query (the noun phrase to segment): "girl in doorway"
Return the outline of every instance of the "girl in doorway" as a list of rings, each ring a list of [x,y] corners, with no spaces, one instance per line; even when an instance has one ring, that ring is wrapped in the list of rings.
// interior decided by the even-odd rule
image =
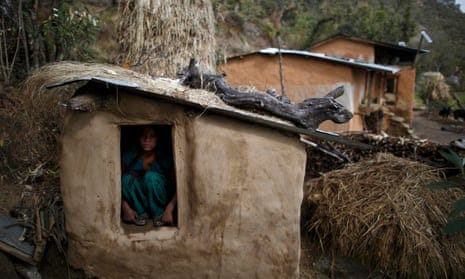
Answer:
[[[128,151],[123,153],[122,164],[122,206],[123,220],[139,226],[144,226],[150,217],[153,219],[154,226],[158,227],[166,225],[172,225],[174,222],[174,213],[176,205],[176,193],[169,189],[174,187],[172,181],[172,158],[162,153],[159,147],[158,137],[156,129],[152,126],[143,126],[141,134],[139,138],[139,145],[137,150]]]

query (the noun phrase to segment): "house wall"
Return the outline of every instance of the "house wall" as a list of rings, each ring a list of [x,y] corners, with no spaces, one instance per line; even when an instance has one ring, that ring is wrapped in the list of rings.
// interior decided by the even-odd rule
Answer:
[[[416,69],[413,67],[403,67],[401,71],[397,74],[398,76],[397,90],[396,99],[395,111],[396,115],[403,117],[405,120],[405,122],[411,125],[413,124],[413,113],[414,97],[415,87]]]
[[[356,59],[371,63],[375,63],[375,47],[371,44],[354,41],[347,38],[335,38],[335,39],[316,46],[311,48],[310,51],[323,53]],[[398,116],[403,117],[406,123],[412,125],[413,119],[413,109],[415,85],[415,68],[403,66],[401,71],[397,74],[398,78],[397,89],[396,104],[393,112]],[[378,93],[384,94],[385,79],[384,76],[379,75],[375,81],[375,88],[373,97],[377,97]]]
[[[322,97],[332,90],[339,86],[344,86],[345,92],[343,96],[336,100],[342,104],[354,114],[354,118],[346,124],[337,124],[330,121],[326,121],[320,125],[321,129],[332,131],[363,130],[363,125],[358,110],[359,100],[362,98],[365,86],[365,72],[354,68],[309,57],[305,58],[300,56],[288,55],[282,56],[285,89],[286,95],[290,98],[292,102],[298,103],[308,98]],[[226,80],[229,84],[235,87],[247,86],[262,91],[270,88],[274,88],[281,95],[281,87],[279,73],[279,65],[278,56],[264,55],[256,54],[258,55],[248,55],[244,57],[231,59],[225,64],[219,65],[218,70],[220,72],[224,71],[227,75]]]
[[[306,154],[304,146],[295,138],[272,129],[231,119],[188,110],[183,107],[126,94],[120,92],[118,109],[112,112],[99,111],[91,113],[69,112],[66,117],[62,136],[61,177],[61,188],[67,220],[66,224],[69,240],[68,255],[70,264],[100,278],[208,278],[212,277],[243,278],[295,278],[299,276],[300,238],[300,206],[303,197],[302,188],[305,171]],[[129,124],[173,124],[173,131],[178,199],[178,227],[165,227],[138,233],[129,233],[124,230],[120,218],[121,183],[120,158],[120,126]]]
[[[311,47],[309,51],[314,52],[329,54],[347,58],[351,58],[362,61],[370,63],[374,63],[375,57],[374,48],[372,44],[365,43],[351,40],[346,38],[334,38],[336,39],[323,43],[325,44],[318,45]]]

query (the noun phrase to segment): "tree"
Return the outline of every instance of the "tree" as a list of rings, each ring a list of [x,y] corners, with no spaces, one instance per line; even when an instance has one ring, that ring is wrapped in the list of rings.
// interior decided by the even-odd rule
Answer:
[[[377,1],[362,1],[352,2],[337,0],[327,0],[320,3],[318,11],[315,15],[318,21],[322,21],[326,24],[317,25],[318,29],[312,31],[313,36],[312,40],[317,41],[336,33],[345,33],[369,39],[388,42],[396,43],[401,40],[408,41],[415,31],[415,23],[412,18],[413,1],[395,1],[384,3]]]
[[[455,1],[446,1],[426,0],[423,7],[424,11],[416,16],[416,20],[425,28],[433,40],[433,43],[427,46],[430,51],[427,55],[421,56],[418,64],[419,72],[426,71],[438,71],[447,77],[453,75],[459,77],[460,81],[460,85],[457,89],[463,91],[465,87],[465,74],[463,70],[465,67],[465,30],[461,27],[465,25],[465,14],[460,11],[455,5],[450,5]]]
[[[119,24],[117,32],[117,40],[120,48],[117,63],[131,68],[137,71],[157,76],[175,77],[180,69],[189,63],[191,57],[197,57],[202,68],[211,72],[215,70],[215,30],[212,6],[210,0],[186,1],[131,0],[127,1],[120,1],[118,12]]]
[[[55,6],[55,2],[32,0],[9,0],[0,2],[0,82],[9,83],[22,79],[35,69],[46,63],[62,60],[87,60],[92,58],[92,52],[90,47],[95,40],[95,36],[99,30],[98,19],[89,13],[83,5],[77,4],[72,5],[67,1],[61,1],[60,5]]]

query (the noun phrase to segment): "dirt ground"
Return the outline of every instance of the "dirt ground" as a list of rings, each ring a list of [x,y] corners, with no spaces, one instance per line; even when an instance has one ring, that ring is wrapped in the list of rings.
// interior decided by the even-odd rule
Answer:
[[[305,233],[302,233],[302,247],[300,271],[301,278],[358,278],[377,277],[373,274],[370,274],[369,270],[354,259],[341,257],[332,257],[328,251],[322,253],[318,243],[313,242],[307,238]],[[0,274],[4,275],[8,275],[8,278],[17,278],[26,277],[25,273],[30,273],[29,278],[39,278],[33,275],[41,274],[41,278],[89,278],[81,271],[68,268],[65,259],[58,251],[56,247],[51,241],[41,262],[37,267],[29,266],[14,258],[0,251]],[[415,111],[415,116],[413,124],[414,134],[421,138],[425,138],[438,143],[448,145],[451,141],[461,138],[465,138],[465,123],[457,120],[441,118],[434,113],[429,113],[425,111]],[[6,183],[0,178],[0,213],[4,214],[8,214],[9,210],[18,204],[23,190],[25,186]]]
[[[416,136],[427,139],[437,143],[446,145],[455,140],[459,138],[465,138],[465,121],[455,120],[451,117],[447,118],[440,118],[437,112],[419,111],[414,111],[413,129]]]

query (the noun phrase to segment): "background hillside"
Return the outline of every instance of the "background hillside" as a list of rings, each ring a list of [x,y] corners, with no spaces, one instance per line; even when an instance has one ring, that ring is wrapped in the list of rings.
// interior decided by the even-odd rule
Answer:
[[[421,31],[426,30],[433,40],[432,44],[423,43],[422,47],[431,50],[429,54],[421,56],[417,66],[420,73],[424,71],[440,71],[446,76],[456,75],[461,78],[461,92],[464,86],[465,48],[465,14],[461,12],[454,0],[402,0],[386,1],[364,0],[352,1],[336,0],[212,0],[216,23],[217,62],[229,56],[268,47],[278,47],[278,37],[282,48],[305,49],[314,43],[337,33],[343,33],[374,40],[395,43],[402,41],[411,47],[418,47]],[[12,0],[0,2],[0,16],[3,24],[0,34],[1,47],[0,52],[0,83],[12,84],[23,79],[37,68],[47,63],[63,60],[93,61],[114,63],[120,49],[115,37],[118,21],[116,14],[118,1],[112,0],[84,0],[80,1],[58,0],[37,1],[29,0]]]
[[[9,208],[16,205],[24,185],[28,184],[53,186],[59,188],[58,145],[64,109],[57,104],[75,91],[68,89],[56,94],[44,94],[31,97],[21,86],[21,82],[41,66],[55,61],[72,60],[119,64],[125,67],[144,62],[143,58],[121,63],[116,62],[121,50],[116,34],[121,20],[116,13],[119,0],[0,0],[0,159],[0,208]],[[455,90],[464,92],[465,88],[465,76],[463,70],[465,66],[465,16],[453,0],[394,0],[390,1],[354,0],[211,0],[214,10],[216,33],[215,55],[217,63],[230,56],[268,47],[277,47],[279,41],[282,48],[295,49],[306,49],[313,44],[337,33],[344,33],[364,38],[393,43],[404,42],[411,47],[418,48],[421,31],[425,30],[433,40],[432,44],[423,43],[422,48],[430,50],[429,54],[421,55],[417,65],[419,75],[425,71],[439,71],[457,81]],[[310,269],[314,268],[315,255],[302,261]],[[316,251],[321,247],[317,243],[315,248],[303,249],[303,257],[309,257],[308,251]],[[150,49],[143,49],[149,56],[153,53]],[[328,269],[334,262],[328,261]],[[429,133],[431,126],[425,126]],[[434,129],[442,130],[443,126]],[[65,276],[66,268],[61,275]]]
[[[219,0],[214,2],[217,23],[218,53],[220,58],[226,56],[272,46],[278,47],[277,36],[281,36],[282,48],[305,49],[317,42],[337,33],[344,33],[374,40],[388,42],[396,44],[401,41],[414,48],[418,47],[421,31],[425,30],[433,40],[433,44],[428,44],[423,41],[422,47],[431,51],[428,55],[422,55],[417,67],[419,72],[428,71],[440,71],[446,76],[455,75],[460,76],[463,82],[463,68],[465,64],[465,30],[461,27],[465,25],[465,14],[460,11],[459,6],[454,0],[415,0],[377,1],[373,0],[357,1],[331,0],[297,0],[291,1],[263,0],[259,1],[247,0],[236,1],[228,0]]]

